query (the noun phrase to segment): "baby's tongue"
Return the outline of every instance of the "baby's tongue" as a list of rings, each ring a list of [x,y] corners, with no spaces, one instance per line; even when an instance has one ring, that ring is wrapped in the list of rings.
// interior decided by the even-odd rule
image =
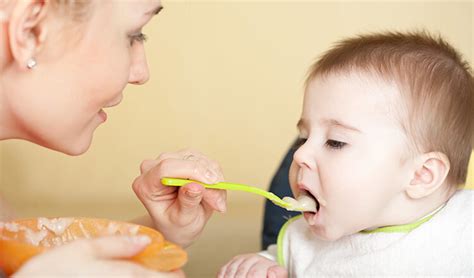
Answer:
[[[284,201],[291,204],[291,207],[286,209],[288,210],[293,211],[306,211],[317,212],[317,201],[313,198],[309,196],[306,192],[302,192],[298,198],[297,200],[291,197],[284,197],[283,200]]]

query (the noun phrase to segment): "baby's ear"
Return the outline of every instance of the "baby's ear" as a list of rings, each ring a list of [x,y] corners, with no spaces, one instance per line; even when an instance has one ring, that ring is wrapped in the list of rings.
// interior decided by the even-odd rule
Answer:
[[[450,169],[450,162],[448,158],[444,153],[436,152],[431,152],[417,156],[414,171],[414,175],[409,185],[406,186],[405,191],[410,198],[419,199],[429,195],[445,183],[448,174]]]

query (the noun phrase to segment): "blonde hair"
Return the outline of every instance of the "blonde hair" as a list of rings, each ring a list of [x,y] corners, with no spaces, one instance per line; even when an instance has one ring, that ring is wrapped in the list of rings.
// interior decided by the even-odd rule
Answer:
[[[90,8],[92,0],[50,0],[51,6],[62,15],[68,16],[71,20],[78,21],[84,20],[89,13]]]
[[[323,76],[333,73],[346,73],[352,71],[361,71],[369,74],[373,74],[389,82],[395,82],[403,96],[406,113],[400,123],[409,137],[414,151],[430,152],[435,151],[444,153],[450,161],[451,167],[447,177],[448,184],[461,185],[466,181],[470,155],[473,147],[474,137],[474,82],[472,70],[468,64],[457,51],[439,36],[433,36],[425,32],[400,33],[396,32],[387,32],[359,36],[343,40],[338,43],[313,64],[308,74],[306,85],[317,76]]]

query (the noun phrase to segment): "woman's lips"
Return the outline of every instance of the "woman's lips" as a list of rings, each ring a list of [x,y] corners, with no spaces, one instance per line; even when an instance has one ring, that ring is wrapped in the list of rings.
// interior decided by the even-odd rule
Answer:
[[[103,120],[104,123],[107,119],[107,115],[103,109],[101,109],[98,113],[99,117]]]

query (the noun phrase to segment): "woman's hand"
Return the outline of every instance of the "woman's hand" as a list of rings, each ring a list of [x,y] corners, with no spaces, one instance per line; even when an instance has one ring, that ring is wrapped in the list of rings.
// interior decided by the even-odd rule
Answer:
[[[196,183],[191,183],[183,187],[171,187],[162,185],[161,178],[166,177],[187,178],[209,184],[217,183],[224,180],[222,171],[218,164],[197,151],[187,150],[162,154],[155,160],[144,160],[141,165],[141,175],[134,180],[133,187],[134,191],[146,208],[152,219],[154,227],[162,233],[166,239],[184,247],[190,245],[200,234],[208,220],[214,211],[226,212],[226,191],[207,189]]]
[[[275,262],[257,254],[247,254],[234,257],[232,260],[222,267],[217,276],[219,278],[230,278],[235,277],[244,278],[242,277],[257,278],[265,277],[272,278],[284,278],[288,277],[286,269],[280,266]]]
[[[150,242],[149,238],[142,236],[131,237],[123,236],[113,236],[94,239],[82,239],[50,250],[40,255],[34,257],[21,267],[12,277],[52,277],[65,276],[84,277],[107,277],[117,275],[121,277],[184,277],[184,274],[180,271],[168,273],[158,273],[129,261],[119,260],[132,257],[145,248]]]

